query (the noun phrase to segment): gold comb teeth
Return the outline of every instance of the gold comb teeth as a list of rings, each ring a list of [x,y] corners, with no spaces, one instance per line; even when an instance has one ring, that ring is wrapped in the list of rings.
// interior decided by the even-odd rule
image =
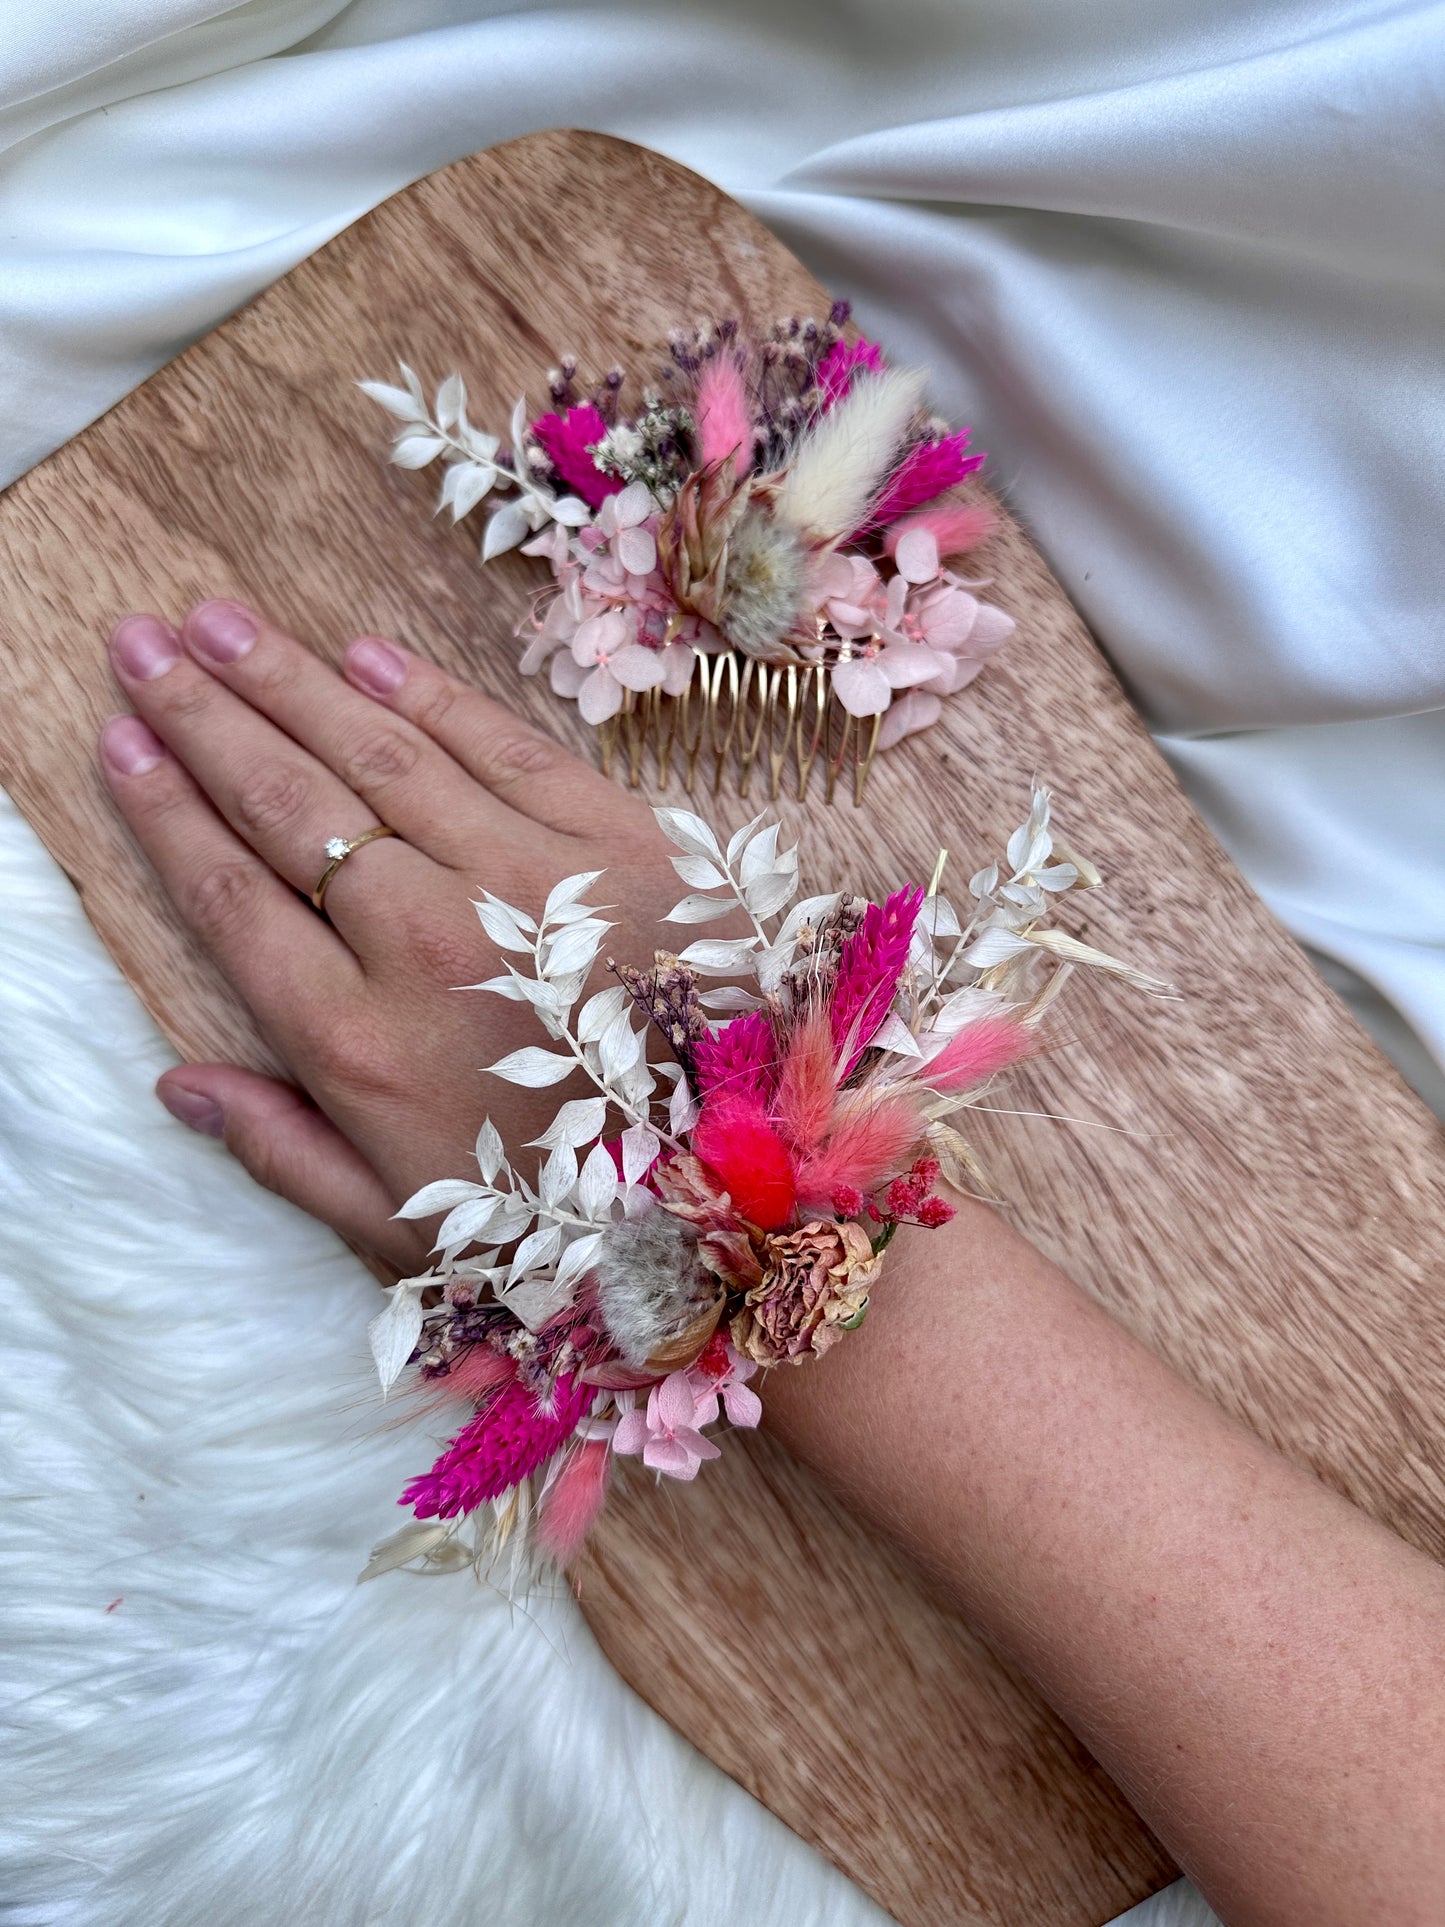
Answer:
[[[731,771],[738,798],[747,800],[756,780],[770,801],[778,801],[790,770],[797,801],[805,801],[815,767],[821,765],[825,802],[832,804],[841,778],[851,785],[854,807],[861,807],[877,748],[882,715],[858,718],[846,711],[833,690],[826,664],[772,664],[726,650],[697,656],[689,685],[675,698],[658,689],[626,693],[619,713],[600,727],[602,772],[623,777],[635,789],[654,776],[657,787],[666,791],[676,778],[690,797],[701,789],[719,795]]]

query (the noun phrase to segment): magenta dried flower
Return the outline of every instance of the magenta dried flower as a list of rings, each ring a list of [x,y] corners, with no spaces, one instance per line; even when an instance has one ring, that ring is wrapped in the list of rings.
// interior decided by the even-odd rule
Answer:
[[[516,1380],[497,1392],[451,1442],[428,1472],[408,1482],[398,1503],[413,1506],[418,1519],[456,1517],[502,1495],[549,1458],[571,1436],[595,1393],[576,1379],[558,1377],[550,1410],[545,1412],[528,1389]]]
[[[982,467],[987,456],[967,453],[970,431],[966,429],[937,440],[916,444],[887,481],[864,526],[853,540],[896,520],[900,516],[931,501]]]
[[[755,1098],[766,1103],[773,1094],[777,1076],[776,1046],[771,1025],[765,1014],[755,1010],[731,1021],[717,1032],[698,1038],[692,1046],[698,1095],[703,1098],[713,1095]]]
[[[880,345],[860,337],[856,342],[837,341],[820,360],[817,369],[817,380],[824,407],[830,408],[849,393],[855,375],[859,369],[881,373],[885,365]]]
[[[835,1045],[844,1055],[839,1077],[846,1077],[856,1066],[891,1006],[907,959],[916,921],[925,896],[921,887],[913,886],[891,893],[882,906],[870,905],[859,928],[848,940],[841,955],[830,1013]]]
[[[595,511],[608,496],[620,492],[623,485],[621,480],[600,470],[589,451],[604,439],[608,431],[600,410],[591,402],[568,410],[565,414],[548,414],[533,422],[531,431],[546,454],[559,478]]]

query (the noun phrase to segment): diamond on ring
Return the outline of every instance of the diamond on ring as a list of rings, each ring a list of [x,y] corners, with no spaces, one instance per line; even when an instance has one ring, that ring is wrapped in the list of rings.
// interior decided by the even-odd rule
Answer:
[[[346,857],[349,853],[349,845],[346,839],[339,837],[333,837],[325,843],[325,854],[330,859],[338,861]]]

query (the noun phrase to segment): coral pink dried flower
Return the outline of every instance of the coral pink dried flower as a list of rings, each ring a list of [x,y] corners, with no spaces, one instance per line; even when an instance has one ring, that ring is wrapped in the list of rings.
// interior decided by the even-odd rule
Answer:
[[[1035,1045],[1034,1033],[1017,1019],[1002,1015],[992,1015],[979,1018],[958,1033],[930,1063],[923,1075],[929,1086],[941,1091],[958,1090],[983,1081],[1029,1054]]]
[[[532,1393],[515,1380],[498,1392],[454,1438],[429,1471],[409,1482],[398,1503],[413,1506],[418,1518],[449,1518],[468,1512],[509,1490],[554,1453],[576,1428],[594,1394],[592,1388],[566,1376],[558,1376],[551,1412],[541,1412]]]
[[[569,409],[564,415],[549,414],[532,423],[531,432],[543,449],[560,479],[595,511],[608,496],[622,491],[623,481],[598,469],[589,451],[607,435],[607,425],[595,405],[590,403]]]
[[[601,1440],[582,1443],[562,1468],[542,1505],[537,1526],[538,1548],[562,1567],[567,1566],[580,1550],[605,1500],[609,1473],[609,1447]]]
[[[749,1222],[768,1232],[787,1223],[793,1212],[796,1196],[794,1170],[788,1149],[757,1100],[733,1096],[714,1098],[705,1104],[691,1139],[692,1151],[725,1188],[736,1211]]]

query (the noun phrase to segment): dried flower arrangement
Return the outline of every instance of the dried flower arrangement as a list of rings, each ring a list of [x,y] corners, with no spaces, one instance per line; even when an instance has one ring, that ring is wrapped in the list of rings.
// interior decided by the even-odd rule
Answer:
[[[941,1227],[955,1212],[937,1185],[969,1186],[977,1168],[955,1122],[997,1074],[1037,1049],[1040,1023],[1074,965],[1088,966],[1150,991],[1167,987],[1052,926],[1051,909],[1064,894],[1099,884],[1097,871],[1054,840],[1047,791],[1035,787],[1029,816],[1009,840],[1006,857],[973,875],[966,917],[932,884],[898,889],[877,905],[844,892],[798,898],[798,855],[760,815],[722,844],[702,818],[676,808],[655,811],[688,892],[665,921],[688,926],[731,917],[747,934],[700,939],[643,967],[606,960],[615,982],[586,994],[610,923],[587,901],[600,871],[559,881],[537,918],[488,894],[475,906],[486,933],[510,960],[505,974],[473,987],[528,1004],[553,1047],[520,1047],[490,1069],[511,1084],[542,1089],[582,1074],[594,1093],[566,1100],[535,1145],[544,1154],[532,1183],[516,1167],[489,1119],[476,1140],[479,1177],[426,1185],[397,1214],[412,1220],[442,1214],[431,1271],[395,1284],[369,1335],[384,1392],[403,1376],[431,1409],[458,1405],[467,1416],[435,1464],[403,1492],[416,1520],[376,1548],[367,1576],[413,1562],[493,1570],[508,1550],[514,1585],[542,1558],[565,1566],[581,1545],[604,1500],[615,1456],[635,1455],[658,1474],[688,1480],[720,1449],[706,1431],[724,1413],[732,1426],[756,1426],[762,1406],[751,1379],[822,1354],[863,1321],[891,1238],[901,1224]]]
[[[550,562],[555,584],[535,601],[521,671],[548,670],[552,687],[603,732],[604,767],[622,744],[634,784],[651,745],[663,785],[676,765],[690,794],[708,756],[717,790],[731,755],[745,797],[755,769],[766,769],[774,798],[791,754],[800,798],[820,761],[830,801],[841,769],[850,765],[859,802],[874,754],[938,720],[943,698],[966,685],[1015,627],[1012,618],[972,593],[983,586],[944,565],[988,536],[997,519],[985,504],[960,501],[953,492],[983,464],[968,440],[922,410],[923,373],[887,367],[877,343],[844,335],[848,304],[837,303],[825,323],[791,317],[758,341],[729,321],[672,336],[671,363],[628,416],[620,368],[584,396],[570,358],[549,375],[552,410],[533,420],[523,397],[512,414],[509,445],[468,423],[463,378],[449,375],[429,409],[418,376],[403,362],[403,386],[360,384],[399,421],[390,460],[409,469],[445,463],[439,506],[459,520],[494,497],[481,548],[484,561],[516,548]]]

